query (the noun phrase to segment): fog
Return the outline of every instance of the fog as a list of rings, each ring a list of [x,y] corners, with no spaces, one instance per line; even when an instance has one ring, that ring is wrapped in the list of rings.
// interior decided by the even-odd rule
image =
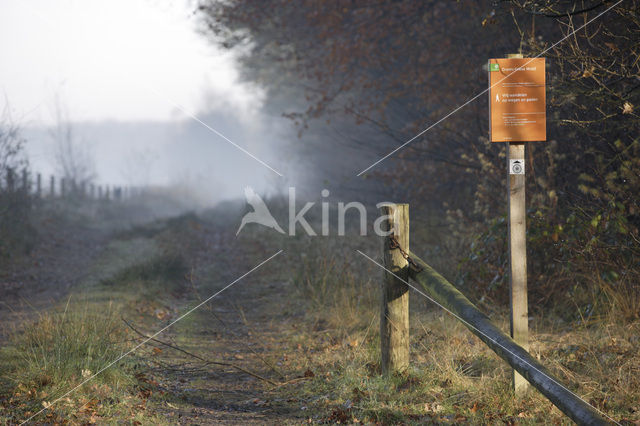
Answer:
[[[244,74],[238,50],[225,50],[202,32],[202,23],[194,14],[193,1],[119,0],[113,2],[60,0],[55,2],[41,0],[21,1],[13,0],[3,4],[0,26],[0,90],[27,142],[25,149],[31,170],[44,176],[63,174],[56,153],[59,147],[50,131],[61,124],[73,130],[73,142],[82,152],[92,174],[92,182],[99,185],[168,187],[183,188],[197,198],[199,206],[212,205],[222,200],[243,197],[243,187],[251,186],[261,194],[283,193],[292,185],[309,198],[318,198],[322,188],[329,188],[333,197],[379,201],[391,195],[390,188],[356,177],[356,173],[386,152],[371,149],[380,141],[379,133],[346,119],[309,121],[303,129],[283,113],[305,110],[307,103],[296,89],[274,94]]]
[[[97,184],[124,186],[187,186],[195,193],[202,204],[211,204],[224,199],[241,197],[243,187],[248,185],[263,193],[272,193],[281,187],[281,177],[195,120],[189,118],[167,121],[106,121],[82,122],[73,123],[76,139],[87,148],[89,156],[93,159]],[[238,116],[232,112],[212,111],[198,114],[199,119],[283,174],[289,170],[286,163],[287,123],[269,120],[266,115]],[[31,169],[46,176],[59,173],[55,159],[55,144],[50,135],[49,127],[40,125],[24,128]]]
[[[110,185],[190,187],[204,206],[225,199],[242,197],[242,187],[249,185],[264,194],[277,192],[300,171],[292,169],[291,141],[296,140],[290,120],[265,112],[263,89],[240,81],[234,56],[218,49],[197,32],[197,24],[192,17],[194,7],[187,1],[174,2],[143,0],[110,2],[61,0],[57,2],[37,1],[12,1],[4,4],[0,24],[0,88],[10,109],[12,120],[20,125],[31,170],[46,176],[61,173],[56,157],[57,144],[50,134],[60,108],[64,110],[63,118],[73,130],[73,139],[90,161],[95,183]]]

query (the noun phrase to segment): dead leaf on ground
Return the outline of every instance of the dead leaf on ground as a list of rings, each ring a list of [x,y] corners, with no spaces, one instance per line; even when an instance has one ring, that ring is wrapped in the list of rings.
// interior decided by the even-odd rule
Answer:
[[[582,75],[583,78],[588,78],[593,76],[593,68],[592,68],[588,70],[584,70],[583,74]]]
[[[328,421],[332,422],[345,424],[350,422],[351,418],[349,411],[341,408],[337,408],[332,411],[332,412],[328,419]]]
[[[634,109],[634,105],[629,102],[625,102],[623,105],[623,109],[622,113],[625,114],[629,114],[633,113]]]

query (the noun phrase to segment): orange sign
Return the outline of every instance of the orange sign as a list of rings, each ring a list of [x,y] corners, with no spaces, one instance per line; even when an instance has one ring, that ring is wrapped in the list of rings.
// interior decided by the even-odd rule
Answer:
[[[517,58],[512,59],[489,59],[490,132],[491,142],[546,141],[545,58]]]

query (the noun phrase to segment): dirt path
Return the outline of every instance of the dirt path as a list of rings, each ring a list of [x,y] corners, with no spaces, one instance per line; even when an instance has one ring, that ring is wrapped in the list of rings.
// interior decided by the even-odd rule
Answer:
[[[303,418],[292,404],[272,398],[275,385],[300,376],[301,372],[288,369],[286,360],[287,342],[295,321],[287,295],[290,284],[276,280],[279,265],[266,265],[238,282],[158,337],[202,358],[224,364],[207,363],[174,349],[157,344],[146,345],[133,355],[150,361],[149,379],[155,396],[149,399],[149,414],[161,415],[171,424],[266,424],[299,423]],[[29,255],[14,261],[0,271],[0,337],[36,317],[38,313],[60,306],[70,294],[90,292],[94,285],[125,270],[128,266],[142,264],[167,252],[178,252],[190,267],[181,294],[168,296],[170,315],[152,323],[134,324],[146,333],[154,332],[241,276],[275,252],[262,246],[259,241],[238,242],[233,231],[223,224],[199,219],[193,216],[193,220],[161,221],[128,234],[86,225],[45,223],[41,229],[39,242]]]
[[[288,422],[299,423],[304,419],[304,413],[290,403],[273,398],[274,383],[282,383],[302,374],[298,371],[291,371],[286,368],[287,334],[292,332],[296,316],[288,313],[291,307],[287,297],[291,284],[275,280],[273,272],[278,266],[266,265],[229,288],[163,334],[160,339],[208,360],[228,364],[224,365],[208,364],[163,345],[153,344],[163,352],[149,352],[157,366],[151,373],[166,401],[155,408],[165,416],[180,424],[280,424]],[[272,254],[255,242],[251,245],[241,244],[227,228],[210,222],[202,222],[181,249],[189,252],[192,261],[191,292],[190,302],[181,307],[180,312],[213,294],[235,280]]]

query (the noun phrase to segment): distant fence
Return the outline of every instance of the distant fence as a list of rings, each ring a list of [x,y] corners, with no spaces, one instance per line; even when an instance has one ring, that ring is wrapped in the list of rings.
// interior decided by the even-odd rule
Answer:
[[[451,313],[514,369],[518,372],[565,414],[579,424],[598,425],[610,424],[598,411],[566,388],[539,362],[507,335],[473,304],[454,286],[422,260],[409,251],[409,210],[407,204],[382,206],[382,214],[388,218],[384,225],[387,231],[394,231],[385,239],[383,247],[385,275],[383,287],[380,334],[381,340],[382,370],[386,373],[405,370],[409,362],[409,279],[415,281],[422,289],[415,289],[422,292],[446,310]]]
[[[83,199],[124,201],[144,194],[144,187],[100,184],[85,181],[79,182],[71,179],[50,175],[46,184],[41,173],[32,173],[26,168],[19,171],[7,167],[5,176],[0,176],[0,192],[9,193],[18,193],[40,199]]]

